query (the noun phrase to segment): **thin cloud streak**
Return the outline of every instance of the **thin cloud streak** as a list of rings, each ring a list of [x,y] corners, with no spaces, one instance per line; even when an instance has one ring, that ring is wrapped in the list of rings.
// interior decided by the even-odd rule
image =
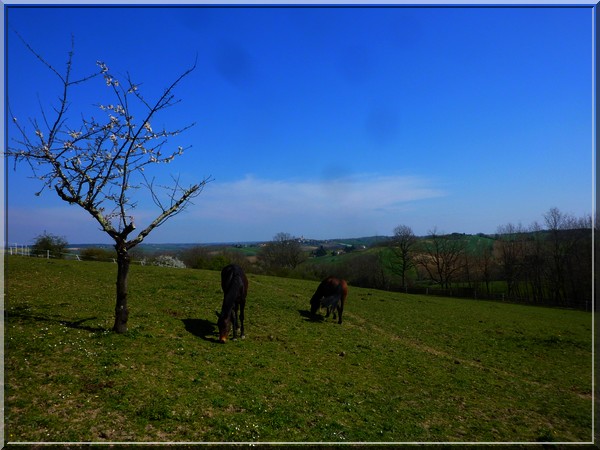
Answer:
[[[279,215],[309,212],[328,212],[333,209],[359,211],[366,214],[384,210],[390,211],[404,204],[421,200],[443,197],[447,194],[442,190],[428,185],[428,181],[417,177],[372,176],[364,175],[326,181],[264,180],[247,175],[244,179],[228,183],[213,183],[202,195],[203,215],[222,218],[238,216],[240,209],[249,212],[262,212]]]
[[[210,222],[228,227],[235,226],[246,229],[247,240],[259,240],[270,239],[275,233],[282,231],[319,238],[332,237],[341,235],[350,236],[354,233],[374,231],[377,226],[383,233],[390,233],[389,228],[400,212],[410,209],[415,202],[447,196],[446,192],[433,184],[431,180],[413,176],[362,175],[330,180],[266,180],[249,175],[242,179],[227,183],[213,182],[197,200],[195,206],[190,209],[190,216],[187,220],[202,222],[206,230],[212,228]]]
[[[374,234],[390,235],[393,229],[409,212],[421,207],[421,202],[448,196],[445,191],[437,187],[431,180],[415,176],[388,176],[368,174],[335,179],[307,180],[268,180],[249,175],[231,182],[212,182],[184,212],[168,221],[148,236],[145,243],[200,243],[254,241],[270,240],[277,232],[287,232],[295,235],[321,239],[340,237],[355,237]],[[49,233],[66,237],[69,243],[108,243],[112,242],[88,214],[76,207],[65,205],[42,207],[38,205],[30,208],[19,207],[8,209],[9,242],[30,243],[45,230]],[[156,216],[156,209],[141,207],[132,212],[139,229]]]

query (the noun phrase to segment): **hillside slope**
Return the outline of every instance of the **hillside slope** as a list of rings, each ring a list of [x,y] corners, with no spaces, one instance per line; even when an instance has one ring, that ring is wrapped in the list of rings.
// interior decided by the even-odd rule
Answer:
[[[581,442],[591,440],[591,315],[582,312],[398,294],[351,287],[342,326],[330,319],[313,321],[308,318],[309,301],[317,282],[250,275],[246,328],[247,338],[222,345],[216,343],[216,317],[222,298],[218,272],[133,266],[130,275],[130,332],[118,336],[109,331],[113,321],[115,264],[7,257],[5,280],[5,373],[6,437],[8,441],[278,442],[524,442],[547,441]]]

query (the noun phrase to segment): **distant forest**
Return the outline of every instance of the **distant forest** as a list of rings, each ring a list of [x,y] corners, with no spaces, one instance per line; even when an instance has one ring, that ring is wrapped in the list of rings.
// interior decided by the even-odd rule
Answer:
[[[142,244],[131,253],[136,263],[217,270],[230,263],[239,264],[249,273],[318,280],[332,275],[346,279],[351,286],[434,295],[453,296],[592,310],[593,292],[597,292],[597,277],[593,270],[594,257],[593,232],[598,223],[589,216],[578,218],[553,208],[543,215],[543,223],[535,222],[527,227],[510,223],[500,226],[494,235],[443,234],[434,227],[426,236],[415,236],[410,227],[402,224],[395,228],[394,235],[328,240],[298,238],[282,232],[268,242],[212,245],[176,244]],[[74,249],[64,239],[45,234],[38,237],[30,254],[55,257],[76,257],[83,260],[113,261],[115,251],[109,246],[84,245]]]
[[[188,267],[217,269],[226,263],[233,262],[240,264],[249,272],[318,280],[330,275],[345,278],[351,285],[403,292],[497,300],[591,310],[593,286],[597,279],[593,271],[593,232],[591,216],[577,218],[553,208],[544,215],[544,224],[534,223],[528,227],[511,224],[500,226],[495,235],[442,234],[434,228],[425,236],[416,237],[408,226],[399,225],[395,230],[394,236],[323,241],[309,241],[283,233],[276,235],[272,241],[256,246],[240,246],[218,250],[194,246],[178,255]]]

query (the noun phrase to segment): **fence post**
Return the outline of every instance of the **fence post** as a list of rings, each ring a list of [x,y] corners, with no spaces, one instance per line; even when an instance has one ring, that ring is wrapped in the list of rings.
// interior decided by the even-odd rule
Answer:
[[[50,252],[51,251],[47,250],[47,259],[50,259]]]

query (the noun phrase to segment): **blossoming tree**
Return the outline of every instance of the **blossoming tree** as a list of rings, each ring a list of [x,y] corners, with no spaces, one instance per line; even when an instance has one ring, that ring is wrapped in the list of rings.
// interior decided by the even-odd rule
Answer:
[[[184,148],[167,149],[169,139],[190,128],[193,124],[173,130],[154,130],[150,124],[161,111],[179,102],[172,93],[183,79],[195,69],[195,64],[184,72],[154,101],[147,100],[128,74],[122,83],[114,76],[104,62],[97,61],[97,70],[87,76],[74,79],[72,68],[74,50],[73,40],[64,74],[58,71],[22,39],[29,51],[59,79],[62,91],[51,115],[42,108],[40,120],[29,118],[29,128],[11,114],[16,136],[11,140],[6,152],[16,163],[27,163],[42,186],[37,195],[46,189],[54,190],[61,199],[85,209],[114,241],[117,258],[116,306],[113,330],[118,333],[126,332],[129,313],[127,303],[127,285],[130,262],[129,252],[156,228],[188,206],[193,198],[200,194],[210,177],[190,186],[182,186],[177,176],[166,186],[147,175],[150,166],[167,164],[183,154]],[[74,122],[69,110],[72,91],[85,83],[92,83],[99,80],[109,91],[114,103],[98,105],[100,117],[82,115]],[[157,207],[157,217],[135,234],[133,211],[138,205],[131,194],[145,192]]]

